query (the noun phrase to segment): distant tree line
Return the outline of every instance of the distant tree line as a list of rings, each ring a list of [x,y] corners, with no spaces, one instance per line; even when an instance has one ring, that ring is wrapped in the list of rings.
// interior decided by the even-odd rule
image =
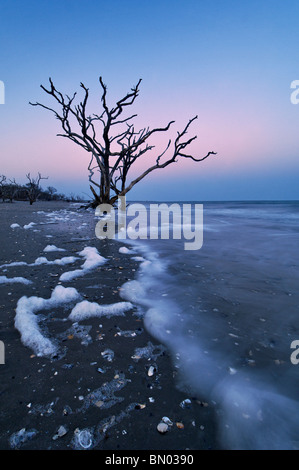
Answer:
[[[68,196],[62,193],[58,193],[57,189],[53,186],[49,186],[45,189],[41,188],[40,181],[43,180],[48,179],[48,177],[43,177],[39,172],[37,177],[32,177],[29,172],[26,176],[28,183],[22,185],[16,182],[15,178],[11,179],[8,178],[4,175],[0,175],[0,200],[4,202],[8,201],[12,203],[14,201],[29,201],[30,205],[31,205],[38,200],[47,201],[55,201],[78,202],[82,201],[81,197],[72,193]]]

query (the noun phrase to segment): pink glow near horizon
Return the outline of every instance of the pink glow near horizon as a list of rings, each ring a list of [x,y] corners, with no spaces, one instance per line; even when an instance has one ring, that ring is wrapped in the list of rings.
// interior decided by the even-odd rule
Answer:
[[[190,153],[197,158],[202,158],[209,150],[218,152],[216,156],[211,156],[202,163],[196,163],[189,159],[183,159],[164,170],[171,176],[193,174],[197,172],[211,173],[228,172],[233,168],[241,173],[251,168],[264,166],[268,165],[269,153],[267,137],[264,129],[254,124],[243,127],[241,123],[233,123],[223,122],[218,118],[217,122],[209,129],[209,123],[203,125],[196,120],[188,136],[197,134],[198,138],[190,147]],[[51,178],[80,180],[87,177],[87,167],[90,159],[90,155],[74,143],[68,140],[53,134],[53,125],[47,126],[47,122],[52,116],[46,115],[43,121],[43,130],[27,144],[21,139],[11,144],[10,139],[2,146],[1,153],[6,153],[11,156],[6,163],[6,171],[9,177],[24,177],[27,172],[35,173],[39,171],[50,176],[49,183]],[[156,155],[165,147],[168,141],[168,134],[157,135],[151,141],[157,147],[137,161],[134,166],[133,175],[138,174],[155,162]],[[26,144],[26,158],[22,158],[24,145]],[[169,157],[172,153],[172,146],[168,152]],[[180,130],[183,126],[177,126]]]
[[[196,163],[189,159],[183,159],[163,170],[163,175],[167,175],[167,180],[181,176],[195,178],[199,175],[207,176],[236,174],[245,175],[249,172],[258,174],[268,168],[270,160],[272,169],[281,165],[281,155],[284,154],[285,164],[299,166],[292,149],[296,146],[296,135],[293,130],[295,126],[288,128],[284,122],[279,132],[273,133],[273,122],[277,129],[278,117],[271,115],[271,109],[262,115],[258,115],[258,101],[245,111],[230,97],[226,97],[225,106],[220,109],[217,102],[206,103],[192,102],[191,95],[186,103],[178,102],[178,109],[173,102],[168,102],[165,96],[161,96],[160,101],[153,103],[146,96],[132,113],[137,111],[136,130],[148,125],[152,128],[166,125],[173,118],[176,122],[172,125],[170,133],[156,133],[150,142],[157,147],[135,163],[131,175],[131,179],[143,172],[148,166],[155,163],[156,156],[164,149],[170,136],[174,140],[177,132],[182,130],[190,118],[197,114],[199,115],[190,128],[186,138],[197,135],[195,142],[188,148],[188,152],[198,159],[211,151],[217,152],[216,156],[211,156],[202,163]],[[22,183],[26,182],[26,173],[36,174],[39,170],[43,175],[49,176],[49,180],[44,182],[44,186],[53,185],[58,181],[61,186],[81,181],[88,188],[88,173],[87,169],[90,159],[90,155],[68,139],[56,136],[61,130],[58,121],[54,119],[52,114],[44,110],[30,107],[26,121],[17,140],[13,140],[13,133],[4,135],[1,141],[1,153],[11,156],[6,162],[6,176],[14,177]],[[152,180],[161,180],[161,171],[151,173]],[[90,103],[91,110],[98,109],[99,105],[98,100]],[[280,133],[289,136],[288,140],[281,138]],[[169,148],[168,157],[172,152],[172,147]]]

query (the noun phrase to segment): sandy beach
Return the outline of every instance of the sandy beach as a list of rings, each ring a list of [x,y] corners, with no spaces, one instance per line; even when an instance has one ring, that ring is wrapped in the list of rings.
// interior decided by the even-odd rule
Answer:
[[[89,215],[90,223],[86,222],[86,212],[75,205],[62,202],[37,202],[31,206],[25,202],[0,204],[2,222],[0,229],[1,251],[1,276],[6,276],[0,285],[1,298],[0,339],[5,344],[5,364],[0,365],[1,382],[0,387],[1,406],[0,413],[0,449],[47,450],[89,449],[104,450],[189,450],[218,448],[213,404],[205,402],[204,397],[194,396],[186,390],[178,390],[175,379],[177,371],[165,346],[159,343],[146,331],[142,319],[134,305],[127,312],[102,314],[77,321],[68,318],[74,306],[83,301],[104,306],[124,302],[119,293],[124,282],[135,279],[140,263],[120,251],[120,242],[95,238],[93,215]],[[49,302],[49,307],[33,313],[38,320],[36,325],[43,337],[52,340],[57,349],[57,354],[47,355],[39,354],[22,341],[20,331],[15,327],[16,309],[20,311],[19,299],[37,297],[48,300],[57,286],[76,289],[79,297],[54,307]],[[96,249],[105,260],[103,264],[69,281],[59,280],[63,273],[81,268],[83,259],[79,254],[88,247]],[[156,429],[163,417],[168,424],[167,432],[161,433]],[[71,264],[58,264],[57,260],[68,257],[76,257]],[[31,283],[14,282],[10,283],[9,279],[22,277]],[[65,251],[43,251],[49,245]],[[47,259],[42,262],[35,262],[42,257]]]

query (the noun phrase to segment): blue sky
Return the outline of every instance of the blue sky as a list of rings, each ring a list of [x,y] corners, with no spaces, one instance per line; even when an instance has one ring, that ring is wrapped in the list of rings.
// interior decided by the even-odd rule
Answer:
[[[198,138],[191,148],[195,156],[205,155],[209,150],[217,151],[217,156],[198,164],[182,161],[143,180],[130,194],[132,199],[190,200],[299,199],[299,106],[290,103],[291,82],[299,78],[299,2],[288,0],[237,1],[233,0],[163,0],[157,1],[47,0],[39,1],[1,0],[0,61],[0,79],[5,83],[5,104],[0,105],[0,143],[1,173],[25,183],[26,172],[49,176],[47,183],[62,192],[80,194],[89,193],[87,166],[90,158],[71,142],[56,136],[60,129],[52,114],[29,105],[29,100],[52,104],[39,87],[47,83],[49,75],[61,91],[69,94],[77,90],[82,80],[91,90],[91,112],[100,112],[100,90],[98,78],[101,74],[108,86],[108,101],[112,104],[142,78],[141,91],[133,111],[138,113],[137,125],[141,127],[166,125],[169,120],[175,120],[174,131],[180,130],[193,115],[199,115],[191,130]],[[147,168],[148,162],[144,161],[140,167]]]

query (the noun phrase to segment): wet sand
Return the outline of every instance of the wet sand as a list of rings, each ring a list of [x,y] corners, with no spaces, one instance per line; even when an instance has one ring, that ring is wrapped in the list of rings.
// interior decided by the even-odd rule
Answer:
[[[63,272],[78,268],[83,261],[79,260],[74,266],[45,265],[8,267],[6,272],[2,267],[0,274],[8,277],[23,276],[33,284],[0,284],[0,339],[5,344],[5,364],[0,365],[0,449],[47,450],[89,449],[102,450],[193,450],[218,448],[213,403],[206,403],[204,397],[194,396],[186,390],[178,390],[176,383],[177,371],[166,348],[155,340],[144,328],[143,321],[134,308],[122,316],[91,318],[82,321],[74,328],[71,321],[66,319],[74,304],[39,313],[46,316],[41,318],[40,325],[49,337],[58,339],[60,353],[55,357],[39,357],[29,348],[22,344],[19,331],[14,327],[15,311],[19,299],[23,296],[36,296],[48,299],[59,282],[59,277]],[[140,263],[119,252],[120,244],[114,241],[98,240],[94,234],[95,222],[82,225],[87,220],[83,211],[67,203],[38,202],[31,206],[26,202],[0,204],[2,222],[0,228],[1,252],[0,265],[22,260],[29,264],[42,255],[51,260],[64,256],[75,256],[87,246],[96,247],[101,255],[108,260],[105,264],[70,282],[60,283],[66,287],[75,287],[86,301],[109,304],[121,301],[120,290],[123,283],[135,277]],[[45,214],[66,209],[75,212],[69,220],[49,224]],[[157,426],[163,417],[168,417],[172,423],[165,434],[158,433]],[[44,248],[50,243],[67,250],[63,253],[43,253]],[[136,358],[136,348],[147,348],[150,352],[146,357]],[[111,349],[114,355],[111,361],[100,353]],[[26,230],[22,227],[31,222],[37,224]],[[21,228],[10,228],[16,222]],[[152,376],[147,372],[152,365]],[[184,399],[190,400],[182,407]]]

